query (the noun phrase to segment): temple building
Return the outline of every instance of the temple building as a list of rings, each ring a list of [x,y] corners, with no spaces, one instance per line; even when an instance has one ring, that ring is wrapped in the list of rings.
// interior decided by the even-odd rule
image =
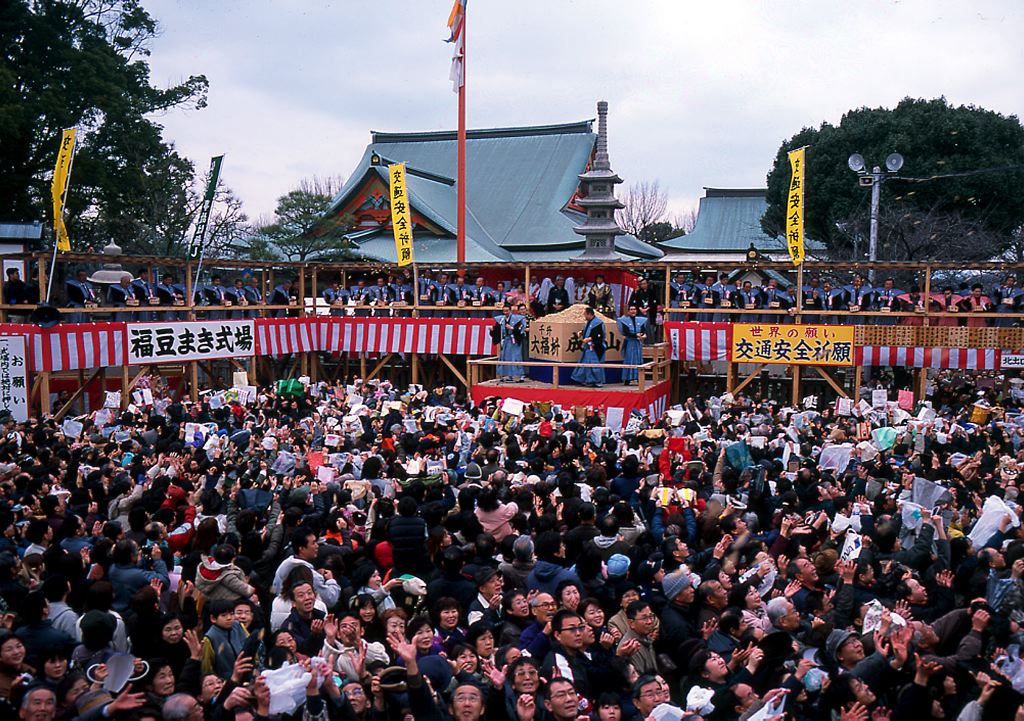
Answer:
[[[525,262],[564,261],[576,258],[645,260],[662,257],[662,250],[623,233],[615,223],[614,212],[621,205],[614,195],[615,185],[621,181],[611,169],[607,148],[606,103],[600,103],[597,134],[591,120],[567,124],[473,130],[467,131],[466,261],[471,263],[496,261]],[[390,133],[374,132],[360,161],[322,219],[309,233],[319,237],[331,234],[358,256],[387,263],[397,261],[390,223],[387,165],[404,162],[414,227],[414,255],[417,263],[442,264],[456,260],[457,174],[457,132]]]
[[[707,270],[730,272],[754,259],[785,261],[790,258],[783,238],[769,236],[762,230],[761,219],[767,209],[766,189],[705,188],[705,196],[700,199],[696,223],[691,233],[662,241],[659,245],[665,252],[664,260],[695,261],[706,263]],[[768,269],[748,270],[742,272],[744,280],[748,279],[757,284],[774,277],[784,288],[794,281],[795,276]],[[807,255],[823,250],[824,246],[815,240],[806,239]]]

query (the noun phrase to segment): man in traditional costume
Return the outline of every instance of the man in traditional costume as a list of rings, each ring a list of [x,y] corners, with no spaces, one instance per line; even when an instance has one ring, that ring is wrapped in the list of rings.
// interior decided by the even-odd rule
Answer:
[[[579,363],[596,364],[603,363],[606,346],[604,323],[596,317],[594,309],[588,306],[585,310],[585,325],[580,335],[582,354]],[[603,368],[585,367],[580,366],[573,370],[571,377],[574,382],[592,387],[599,387],[605,383],[605,373]]]
[[[502,379],[511,382],[523,382],[525,378],[524,368],[521,364],[523,357],[523,342],[525,338],[525,321],[522,315],[513,314],[511,305],[504,305],[503,314],[497,317],[491,332],[492,340],[499,348],[499,360],[508,362],[498,365],[498,376]]]
[[[627,314],[617,319],[618,328],[624,340],[622,351],[623,364],[622,379],[624,385],[629,385],[639,377],[639,369],[628,367],[643,364],[643,352],[642,347],[646,338],[647,318],[638,315],[638,308],[634,305],[628,305]]]

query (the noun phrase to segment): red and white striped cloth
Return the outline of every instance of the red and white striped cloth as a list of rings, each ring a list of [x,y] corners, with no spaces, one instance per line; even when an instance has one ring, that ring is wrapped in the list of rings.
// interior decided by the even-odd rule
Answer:
[[[416,353],[482,356],[494,354],[494,349],[489,332],[495,321],[486,318],[464,319],[361,318],[320,318],[318,350],[334,353]]]
[[[124,365],[126,358],[126,324],[120,322],[68,324],[45,330],[36,330],[26,346],[32,348],[32,371],[56,372]]]
[[[987,370],[999,368],[1001,355],[999,351],[991,348],[977,349],[969,349],[934,347],[863,346],[857,349],[857,363],[863,366],[885,366],[942,369],[956,369]]]
[[[728,323],[700,322],[667,322],[666,326],[671,347],[671,359],[683,361],[728,361],[731,350],[732,326]]]
[[[319,339],[318,327],[322,320],[317,318],[282,318],[278,319],[256,319],[256,354],[275,356],[311,351],[322,350],[316,345]]]

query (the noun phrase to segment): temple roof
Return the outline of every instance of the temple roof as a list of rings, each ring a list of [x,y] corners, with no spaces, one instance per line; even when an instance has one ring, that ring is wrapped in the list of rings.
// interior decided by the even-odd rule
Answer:
[[[578,253],[585,241],[572,231],[586,216],[568,206],[578,188],[578,175],[585,171],[597,140],[590,120],[569,124],[471,130],[467,131],[467,261],[522,260],[551,255],[552,259],[565,260],[568,253]],[[418,262],[454,261],[457,206],[456,172],[457,132],[387,133],[374,131],[362,158],[337,196],[333,199],[327,217],[343,211],[359,193],[369,178],[378,177],[387,182],[386,165],[406,162],[411,208],[451,237],[431,236],[418,226],[413,245]],[[394,259],[394,244],[388,231],[366,235],[362,228],[345,236],[364,255],[385,261]],[[663,252],[634,238],[622,237],[615,248],[630,258],[658,258]]]
[[[670,253],[674,251],[691,252],[720,252],[724,251],[745,252],[752,245],[761,252],[785,252],[785,244],[781,238],[775,238],[764,233],[759,223],[767,208],[766,189],[726,189],[705,187],[705,197],[700,199],[697,220],[694,228],[690,233],[663,241],[660,246]],[[806,242],[808,250],[821,249],[821,244],[808,238]]]

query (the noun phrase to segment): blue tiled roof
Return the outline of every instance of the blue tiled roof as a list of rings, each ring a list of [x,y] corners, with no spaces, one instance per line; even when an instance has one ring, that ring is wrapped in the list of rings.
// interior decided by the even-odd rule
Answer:
[[[42,236],[43,227],[41,223],[37,222],[33,223],[0,223],[0,239],[5,240],[39,240]]]
[[[589,120],[571,124],[477,130],[467,132],[467,261],[474,262],[494,260],[521,260],[532,254],[562,253],[561,261],[583,250],[583,241],[572,229],[581,222],[583,215],[565,208],[578,187],[578,175],[586,170],[596,138]],[[368,173],[380,173],[385,180],[387,163],[406,162],[411,206],[454,237],[456,228],[457,192],[454,181],[457,171],[457,137],[454,131],[419,133],[372,133],[372,140],[345,186],[333,200],[328,215],[346,205],[351,195],[361,187]],[[660,250],[629,237],[619,239],[615,249],[630,257],[656,258],[664,254]],[[417,257],[427,262],[419,246],[430,241],[417,235],[414,247]],[[370,165],[374,154],[381,158],[378,166]],[[368,243],[358,244],[368,254]],[[438,260],[454,260],[454,242],[451,257]],[[431,253],[442,246],[433,243]]]
[[[661,243],[661,247],[669,251],[706,252],[745,251],[752,245],[761,252],[786,250],[782,239],[769,236],[762,231],[760,221],[767,208],[766,189],[731,189],[705,188],[705,197],[700,199],[697,219],[694,229],[688,234],[669,239]],[[807,240],[807,250],[821,249],[821,244],[816,241]]]

